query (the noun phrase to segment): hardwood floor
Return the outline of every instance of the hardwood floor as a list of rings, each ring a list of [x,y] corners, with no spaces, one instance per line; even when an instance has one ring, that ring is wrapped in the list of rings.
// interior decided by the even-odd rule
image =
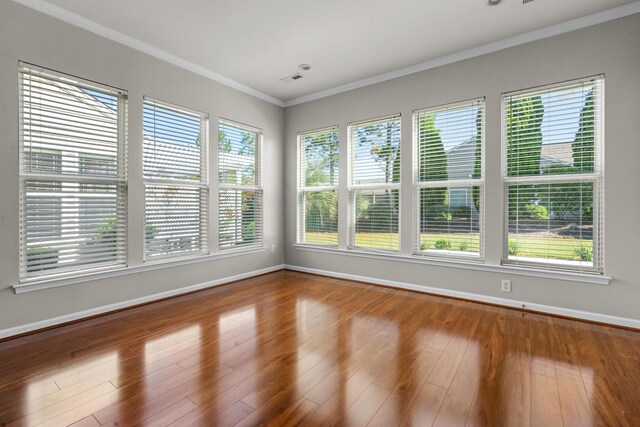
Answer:
[[[280,272],[0,343],[0,426],[116,426],[267,425],[422,426],[527,426],[640,426],[640,332],[630,331],[455,300],[286,271]]]

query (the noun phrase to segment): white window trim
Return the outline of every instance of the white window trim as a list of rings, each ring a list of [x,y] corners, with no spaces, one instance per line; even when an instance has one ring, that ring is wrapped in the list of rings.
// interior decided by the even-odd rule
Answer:
[[[143,219],[144,225],[142,230],[143,248],[143,264],[152,264],[166,262],[172,262],[173,260],[188,259],[195,257],[205,257],[211,254],[210,248],[208,244],[208,239],[210,232],[210,214],[209,212],[210,204],[208,200],[211,196],[210,182],[209,177],[209,167],[210,163],[209,156],[209,114],[168,102],[159,100],[148,96],[143,96],[143,104],[142,114],[144,123],[144,103],[152,104],[179,112],[185,112],[200,117],[201,123],[200,122],[202,136],[201,141],[201,174],[203,178],[198,182],[189,182],[167,179],[153,179],[144,177],[144,165],[142,175],[143,192],[146,201],[146,189],[148,185],[161,185],[190,188],[198,188],[202,189],[207,199],[202,205],[205,211],[201,213],[201,218],[205,218],[205,228],[201,242],[206,248],[198,254],[191,253],[183,254],[168,254],[156,257],[147,258],[146,248],[147,244],[146,239],[146,203],[143,199]]]
[[[260,195],[260,218],[261,228],[259,238],[257,242],[250,244],[245,244],[238,246],[222,247],[218,239],[218,245],[217,249],[219,253],[232,252],[246,248],[251,249],[261,248],[265,247],[264,240],[264,200],[263,177],[263,143],[264,137],[262,129],[226,118],[219,117],[218,124],[218,130],[220,124],[235,127],[250,132],[256,133],[256,185],[243,185],[231,184],[220,182],[219,176],[220,164],[219,141],[217,141],[217,149],[218,155],[216,160],[218,175],[216,179],[218,186],[217,194],[215,195],[216,201],[218,222],[216,229],[219,234],[220,220],[220,211],[219,196],[221,192],[226,190],[247,191],[253,191]]]
[[[541,183],[545,184],[575,182],[578,177],[586,179],[594,184],[593,205],[599,209],[594,209],[593,217],[593,246],[595,247],[604,236],[604,150],[605,88],[604,73],[591,76],[569,80],[512,91],[502,93],[500,105],[501,117],[501,176],[503,191],[503,236],[501,260],[501,265],[510,268],[515,268],[539,272],[559,272],[590,276],[595,275],[605,277],[604,250],[604,242],[602,242],[602,253],[594,254],[593,269],[584,269],[571,267],[559,260],[552,262],[546,259],[528,261],[524,260],[510,260],[508,250],[509,226],[509,216],[508,189],[510,184],[519,183]],[[594,121],[601,126],[597,132],[600,138],[594,142],[594,164],[599,165],[599,170],[589,174],[561,175],[549,175],[514,177],[508,177],[508,166],[506,128],[506,116],[505,99],[512,95],[552,89],[556,88],[560,89],[566,86],[600,79],[601,89],[600,97],[596,100],[602,119]],[[595,188],[602,188],[597,192]]]
[[[413,129],[413,159],[412,166],[413,188],[413,220],[414,232],[413,255],[425,258],[477,261],[483,262],[485,258],[485,178],[486,170],[485,166],[486,152],[486,96],[477,98],[420,109],[414,110],[412,115]],[[470,105],[474,103],[481,103],[483,111],[481,162],[481,177],[477,179],[461,179],[421,182],[419,180],[419,155],[420,157],[418,118],[421,113],[435,112],[447,108],[451,109]],[[425,188],[443,187],[452,188],[466,188],[475,186],[480,187],[479,238],[479,251],[477,256],[454,251],[420,250],[420,189]]]
[[[334,248],[313,247],[306,245],[294,244],[294,248],[298,250],[342,256],[350,256],[377,260],[410,263],[428,266],[452,268],[520,276],[576,282],[599,285],[608,285],[612,278],[605,275],[567,271],[560,271],[531,268],[523,268],[516,266],[511,266],[488,264],[479,260],[475,261],[468,258],[462,260],[429,258],[417,255],[408,256],[399,254],[383,253],[361,250],[349,250]]]
[[[120,99],[117,114],[117,132],[120,143],[118,147],[120,160],[118,176],[114,177],[75,175],[64,175],[28,172],[23,170],[23,151],[24,143],[23,124],[23,98],[21,93],[18,97],[19,136],[19,199],[22,200],[22,191],[27,180],[39,178],[61,180],[80,183],[92,183],[99,182],[121,186],[123,191],[124,217],[123,225],[124,253],[124,262],[111,264],[93,268],[83,268],[76,270],[50,273],[31,277],[27,276],[23,268],[23,259],[26,255],[27,249],[24,226],[20,226],[19,239],[18,284],[35,283],[42,283],[59,278],[73,280],[73,278],[83,276],[89,272],[97,270],[104,271],[114,271],[128,267],[129,254],[128,233],[129,212],[128,197],[129,188],[128,157],[128,92],[120,88],[40,66],[24,61],[18,61],[19,79],[21,78],[22,69],[27,69],[37,73],[74,84],[109,92]],[[21,200],[19,204],[20,217],[25,216],[25,207]]]
[[[353,184],[353,173],[354,153],[352,147],[352,128],[362,124],[396,120],[401,121],[401,113],[398,113],[379,117],[351,122],[347,124],[347,175],[348,213],[348,224],[347,251],[357,251],[378,254],[387,254],[392,255],[401,253],[402,243],[402,203],[400,202],[398,208],[398,250],[391,250],[372,248],[357,246],[355,243],[355,192],[359,190],[373,190],[382,189],[397,190],[399,195],[399,201],[402,197],[401,185],[402,181],[395,183],[367,184]],[[399,138],[400,140],[400,170],[402,170],[402,124],[400,124]]]
[[[339,198],[339,180],[334,185],[324,186],[318,186],[308,187],[303,185],[301,176],[302,170],[302,137],[308,134],[316,133],[333,130],[339,134],[339,126],[335,125],[304,131],[297,133],[296,154],[296,186],[297,190],[296,207],[296,244],[313,247],[338,248],[339,232],[340,227],[338,222],[338,231],[336,232],[337,240],[335,245],[329,244],[303,242],[302,237],[304,233],[304,208],[303,204],[305,191],[306,192],[335,191]],[[340,208],[339,200],[338,201],[338,213]],[[338,145],[338,152],[340,152],[340,148]]]
[[[31,280],[19,283],[12,286],[16,294],[78,284],[82,285],[91,283],[97,280],[102,280],[122,276],[137,274],[148,271],[153,271],[171,267],[176,267],[213,261],[239,256],[262,253],[266,252],[266,247],[255,247],[236,249],[214,254],[175,258],[154,260],[138,266],[113,269],[107,271],[103,268],[83,271],[83,274],[79,274],[72,276],[49,278],[46,280]]]

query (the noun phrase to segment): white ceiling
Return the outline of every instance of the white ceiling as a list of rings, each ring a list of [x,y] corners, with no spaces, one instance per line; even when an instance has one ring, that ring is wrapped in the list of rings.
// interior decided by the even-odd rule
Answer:
[[[486,0],[161,0],[46,0],[50,3],[264,93],[284,101],[290,100],[521,34],[630,3],[638,3],[631,0],[537,0],[523,5],[521,0],[504,0],[497,6],[488,6]],[[314,67],[296,82],[279,82],[281,78],[296,72],[300,63],[309,63]]]

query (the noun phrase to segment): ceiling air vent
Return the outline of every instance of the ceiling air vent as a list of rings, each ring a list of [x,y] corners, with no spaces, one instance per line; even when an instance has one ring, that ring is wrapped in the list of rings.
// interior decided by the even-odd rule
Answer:
[[[534,2],[536,0],[522,0],[522,4],[526,4]]]
[[[303,75],[299,73],[296,73],[289,76],[279,79],[279,80],[284,82],[295,81],[303,78]]]

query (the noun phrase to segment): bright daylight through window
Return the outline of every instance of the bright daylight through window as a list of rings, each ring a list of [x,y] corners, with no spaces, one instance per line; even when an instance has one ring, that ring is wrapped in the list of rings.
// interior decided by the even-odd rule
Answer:
[[[298,221],[299,226],[298,237],[298,242],[307,244],[336,246],[338,242],[338,178],[339,152],[338,129],[335,127],[301,134],[298,136],[299,154]]]
[[[483,255],[483,237],[484,181],[483,154],[484,150],[484,99],[418,111],[414,115],[414,134],[417,155],[414,189],[416,197],[418,231],[414,251],[419,254],[455,257],[465,256],[479,258]]]
[[[506,163],[504,169],[506,216],[503,263],[590,272],[603,272],[602,236],[603,212],[603,78],[594,78],[577,82],[503,95],[503,139]]]
[[[144,140],[143,153],[145,196],[145,258],[150,259],[203,254],[207,254],[207,224],[208,190],[207,167],[208,115],[145,98],[143,116],[143,126]]]
[[[225,249],[254,246],[261,246],[263,242],[263,204],[261,156],[262,134],[261,130],[227,121],[221,121],[218,128],[219,154],[219,242],[220,249]]]
[[[382,119],[353,124],[349,126],[350,169],[351,173],[349,191],[351,205],[349,243],[349,247],[389,251],[398,251],[399,247],[400,170],[401,164],[400,145],[400,115]]]
[[[20,221],[21,225],[20,279],[49,278],[108,268],[125,267],[127,260],[126,222],[127,217],[126,124],[126,93],[120,90],[88,82],[21,63],[19,75],[20,87]]]

